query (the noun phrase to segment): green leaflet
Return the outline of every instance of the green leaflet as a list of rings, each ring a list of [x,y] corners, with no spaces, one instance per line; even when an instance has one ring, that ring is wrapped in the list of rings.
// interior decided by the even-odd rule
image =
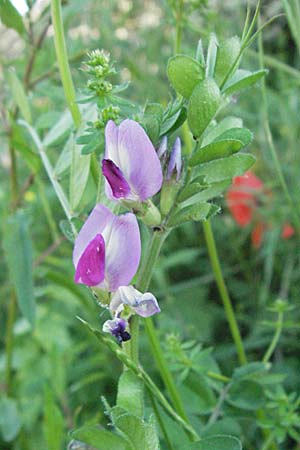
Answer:
[[[9,85],[12,96],[16,104],[19,108],[24,119],[30,124],[32,123],[32,119],[30,107],[24,88],[17,75],[14,69],[12,68],[6,72],[6,78]]]
[[[242,450],[242,446],[240,441],[236,438],[232,436],[224,435],[216,435],[208,438],[203,439],[199,442],[191,443],[182,450]]]
[[[247,145],[251,142],[253,136],[251,132],[247,129],[243,128],[234,128],[226,131],[224,133],[217,137],[217,139],[211,143],[203,147],[197,148],[190,160],[190,165],[194,166],[217,159],[226,157],[231,155],[237,152],[242,148]]]
[[[235,74],[227,81],[222,91],[223,92],[229,95],[251,86],[264,77],[268,72],[267,70],[260,70],[255,72],[251,72],[244,70],[237,70]]]
[[[23,211],[18,211],[17,213],[9,217],[4,227],[4,239],[3,243],[5,252],[6,260],[9,270],[9,274],[15,290],[19,307],[23,315],[34,328],[35,320],[35,303],[33,277],[32,262],[32,243],[29,231],[29,221]]]
[[[220,43],[218,48],[216,61],[215,72],[214,76],[218,84],[221,85],[225,77],[232,67],[236,60],[240,52],[241,45],[240,40],[236,35]]]
[[[10,1],[11,0],[0,0],[0,18],[2,22],[6,27],[14,29],[18,34],[22,35],[27,32],[25,27],[21,16],[17,10]]]
[[[72,151],[72,157],[70,177],[70,205],[72,210],[75,211],[79,204],[82,197],[87,184],[90,170],[91,155],[81,155],[80,147],[75,141],[73,136]]]
[[[176,92],[186,98],[190,97],[195,87],[199,81],[203,80],[204,76],[204,67],[197,61],[195,59],[185,55],[176,55],[169,59],[167,69],[167,74],[170,81]]]
[[[212,211],[211,208],[216,205],[212,205],[209,203],[200,203],[191,205],[185,207],[174,214],[171,218],[169,222],[169,226],[177,226],[183,223],[191,221],[200,221],[205,220],[210,216]]]
[[[43,423],[44,433],[47,444],[49,450],[60,450],[64,439],[64,420],[61,412],[59,408],[56,403],[52,390],[47,386],[45,390],[44,405],[44,425]]]
[[[217,85],[213,79],[205,79],[205,80],[197,84],[190,98],[187,115],[188,123],[191,131],[196,138],[202,134],[216,114],[221,102],[221,97],[219,89]]]
[[[0,432],[2,437],[5,442],[9,442],[15,439],[21,427],[21,420],[19,412],[17,408],[17,405],[15,400],[2,395],[0,398]]]
[[[238,154],[208,162],[203,164],[199,166],[195,172],[195,177],[202,176],[206,183],[214,183],[228,179],[231,179],[244,173],[254,164],[256,160],[255,157],[249,154]]]
[[[106,450],[110,449],[112,450],[116,449],[121,450],[132,450],[132,448],[128,442],[123,438],[114,433],[101,428],[95,425],[87,425],[72,432],[72,437],[99,450]]]

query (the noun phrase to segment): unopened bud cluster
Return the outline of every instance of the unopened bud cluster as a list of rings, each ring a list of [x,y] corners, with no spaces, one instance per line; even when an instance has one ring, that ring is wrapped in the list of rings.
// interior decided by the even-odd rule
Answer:
[[[110,60],[110,54],[106,51],[97,49],[91,52],[87,55],[89,59],[85,62],[84,67],[84,71],[92,77],[88,80],[87,85],[88,89],[94,92],[99,96],[107,95],[113,88],[112,82],[105,80],[108,76],[116,73],[113,64]]]

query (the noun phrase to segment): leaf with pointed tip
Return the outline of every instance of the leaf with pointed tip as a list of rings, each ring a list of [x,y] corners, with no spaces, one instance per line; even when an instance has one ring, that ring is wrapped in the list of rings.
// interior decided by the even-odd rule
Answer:
[[[73,438],[91,446],[98,450],[116,449],[121,450],[131,450],[132,448],[126,440],[120,436],[114,433],[94,425],[88,425],[80,428],[72,432],[72,436]]]
[[[16,104],[19,108],[22,115],[26,122],[30,123],[31,125],[32,119],[30,107],[28,100],[27,95],[22,84],[19,79],[14,69],[12,68],[7,71],[6,76],[7,81],[10,88],[11,94]]]
[[[216,61],[218,46],[218,41],[216,35],[212,32],[210,35],[207,52],[206,63],[206,78],[212,78],[214,77]]]
[[[80,147],[75,141],[73,136],[72,149],[72,157],[70,179],[70,204],[73,211],[75,211],[79,204],[82,197],[87,184],[89,175],[90,167],[91,155],[81,155]]]
[[[21,16],[17,10],[13,5],[10,0],[0,0],[0,18],[2,22],[6,27],[14,29],[15,31],[21,35],[25,34],[26,33],[26,29],[25,27]]]
[[[251,72],[244,70],[237,70],[235,74],[228,80],[221,91],[229,95],[251,86],[264,77],[268,72],[268,70],[260,70],[255,72]]]
[[[206,202],[220,196],[230,185],[231,184],[231,180],[226,179],[228,180],[226,180],[209,185],[208,185],[204,190],[202,185],[202,190],[194,193],[187,198],[183,201],[183,206],[191,205],[192,204],[202,202]],[[195,183],[193,183],[189,186],[193,186],[193,184],[200,186],[200,182],[199,184],[195,179]]]
[[[253,136],[251,132],[247,129],[243,128],[234,128],[224,132],[224,133],[217,137],[217,139],[211,143],[203,147],[197,149],[194,153],[189,162],[192,167],[197,165],[217,159],[224,158],[233,154],[237,152],[251,142]]]
[[[206,183],[214,183],[228,179],[232,179],[236,176],[242,175],[255,163],[256,159],[255,157],[249,154],[239,154],[237,155],[233,155],[226,158],[223,158],[208,162],[201,165],[197,168],[195,175],[203,177]]]
[[[191,443],[183,449],[181,450],[242,450],[242,446],[240,441],[235,437],[227,435],[217,435],[207,438],[203,439],[200,441],[195,443]]]
[[[35,321],[35,303],[32,266],[33,262],[32,255],[33,254],[31,237],[29,231],[29,221],[23,211],[18,211],[17,213],[9,217],[4,228],[4,247],[6,259],[9,270],[10,278],[15,290],[19,307],[23,315],[34,328]]]
[[[173,215],[171,217],[169,224],[172,227],[180,225],[183,223],[191,221],[201,221],[206,220],[209,215],[212,204],[208,203],[199,203],[197,204],[191,205],[183,208],[177,212]]]

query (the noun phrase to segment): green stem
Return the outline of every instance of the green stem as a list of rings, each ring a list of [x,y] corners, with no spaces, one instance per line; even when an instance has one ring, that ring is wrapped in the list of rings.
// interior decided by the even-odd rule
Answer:
[[[279,312],[278,315],[278,320],[277,320],[275,333],[271,342],[263,358],[263,363],[267,363],[271,357],[277,345],[280,338],[283,326],[283,312]]]
[[[142,380],[147,388],[154,396],[168,415],[183,428],[186,433],[195,441],[200,439],[198,435],[192,426],[179,415],[177,413],[170,404],[145,370],[134,362],[119,346],[112,338],[101,332],[95,329],[82,319],[77,317],[104,345],[108,347],[123,364]]]
[[[157,335],[153,322],[151,318],[148,318],[143,321],[155,361],[163,381],[167,389],[175,409],[180,416],[186,421],[188,421],[181,399],[166,360]],[[144,261],[138,279],[137,288],[143,292],[147,290],[149,286],[155,264],[159,255],[162,246],[168,234],[168,230],[164,230],[160,231],[154,231],[152,237],[149,247],[147,256]],[[133,361],[138,361],[138,336],[139,320],[136,315],[131,322],[131,355]]]
[[[268,450],[272,444],[274,436],[273,433],[270,433],[267,438],[262,447],[261,450]]]
[[[241,336],[233,308],[223,276],[218,255],[214,237],[211,225],[209,220],[203,222],[203,227],[208,251],[214,274],[215,278],[225,311],[225,312],[230,329],[236,348],[240,364],[246,364],[247,360]]]
[[[41,178],[36,174],[35,178],[37,184],[40,197],[42,205],[49,228],[52,238],[52,239],[54,243],[58,241],[60,236],[57,227],[56,223],[53,216],[49,202],[45,193],[45,188]]]
[[[63,87],[66,100],[74,122],[75,128],[78,129],[82,121],[80,110],[76,101],[76,97],[75,90],[71,74],[67,52],[66,44],[65,40],[61,6],[61,0],[51,0],[52,21],[54,29],[54,38],[57,60],[61,77]],[[100,173],[100,169],[99,169],[96,155],[92,153],[91,160],[91,173],[97,189]]]
[[[282,171],[281,166],[274,143],[270,127],[268,115],[268,108],[267,99],[265,79],[262,79],[261,89],[262,91],[263,120],[263,121],[267,143],[268,143],[271,155],[276,172],[283,191],[287,202],[289,204],[297,234],[298,234],[300,238],[300,220],[297,208],[297,206],[292,198]],[[258,41],[259,47],[259,54],[260,66],[263,67],[264,59],[264,54],[262,36],[260,33]]]
[[[156,404],[153,394],[149,391],[148,390],[148,394],[151,402],[152,408],[156,417],[158,423],[164,437],[168,450],[174,450],[174,448],[170,440],[166,429],[162,418],[159,410]]]
[[[78,128],[81,122],[81,116],[79,108],[76,102],[76,97],[70,69],[68,61],[66,45],[63,25],[61,4],[61,0],[51,0],[51,7],[52,21],[54,29],[54,39],[56,54],[60,72],[65,95],[67,103],[69,108],[76,128]]]
[[[16,310],[16,295],[14,289],[12,288],[8,304],[8,310],[6,327],[5,342],[5,346],[6,364],[5,371],[6,391],[8,395],[11,393],[12,377],[12,361],[14,340],[13,331],[14,324],[15,320]],[[15,211],[19,195],[19,191],[17,171],[17,164],[15,150],[11,144],[9,145],[10,161],[10,207],[12,211]]]
[[[176,20],[175,33],[174,52],[175,54],[179,53],[181,48],[182,34],[182,20],[183,4],[183,0],[179,0],[176,13]]]

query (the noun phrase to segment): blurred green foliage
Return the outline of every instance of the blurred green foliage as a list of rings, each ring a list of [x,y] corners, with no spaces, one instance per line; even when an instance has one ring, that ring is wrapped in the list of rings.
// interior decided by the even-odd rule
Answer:
[[[14,29],[0,28],[1,88],[0,211],[1,215],[0,306],[1,345],[0,350],[0,448],[4,450],[57,450],[65,448],[71,440],[70,431],[83,425],[108,424],[100,398],[103,394],[108,404],[114,404],[117,381],[122,366],[76,319],[77,314],[99,328],[99,316],[106,315],[98,306],[87,289],[73,283],[72,245],[62,232],[64,215],[38,157],[32,138],[18,120],[23,118],[35,128],[46,146],[49,159],[57,162],[55,171],[64,186],[68,185],[66,170],[71,153],[68,136],[72,123],[66,106],[55,57],[48,2],[28,2],[29,10],[21,22],[17,19],[12,22],[0,14],[3,24]],[[244,373],[237,373],[235,352],[213,277],[205,246],[201,225],[189,223],[177,228],[168,239],[156,268],[151,288],[158,298],[163,312],[156,319],[161,340],[194,426],[205,436],[224,433],[242,437],[245,449],[262,448],[262,434],[258,433],[254,410],[265,408],[259,426],[273,430],[282,450],[296,449],[300,438],[299,423],[300,360],[299,355],[300,257],[297,235],[286,241],[280,238],[282,225],[293,220],[276,176],[263,126],[264,115],[260,87],[256,86],[250,94],[243,90],[236,105],[229,105],[223,112],[227,115],[239,115],[255,137],[252,149],[257,158],[255,170],[273,194],[268,203],[260,211],[272,224],[260,250],[251,249],[248,229],[238,229],[223,203],[223,211],[212,221],[226,281],[234,303],[250,362],[261,360],[273,336],[277,318],[267,309],[280,296],[295,308],[285,313],[281,339],[272,358],[272,369],[262,364],[253,368],[250,363]],[[81,68],[88,51],[103,47],[115,62],[118,74],[111,76],[115,85],[130,82],[126,92],[127,100],[142,107],[151,102],[158,102],[166,106],[170,100],[166,69],[168,58],[173,55],[175,2],[148,0],[112,0],[108,2],[79,0],[64,2],[63,11],[72,74],[78,95],[84,98],[87,75]],[[299,203],[299,107],[299,7],[299,0],[283,1],[272,0],[264,2],[261,16],[266,17],[285,11],[288,17],[281,17],[264,30],[265,65],[270,71],[267,77],[267,89],[270,123],[281,166],[294,199]],[[211,31],[223,38],[242,34],[246,5],[242,2],[198,2],[186,2],[182,19],[183,51],[192,57],[200,36],[206,44]],[[23,299],[22,313],[17,309],[13,331],[12,384],[7,386],[5,330],[16,301],[12,292],[12,282]],[[151,361],[146,337],[142,333],[141,362],[159,384],[159,379]],[[181,449],[186,441],[180,430],[161,411],[166,429]],[[82,200],[82,209],[89,210],[94,202],[94,181],[89,178]],[[255,44],[245,55],[245,66],[252,71],[260,68]],[[35,301],[35,319],[26,313],[33,288]],[[95,120],[95,111],[82,104],[88,120]],[[12,180],[10,164],[16,164],[17,180]],[[26,256],[16,261],[15,246]],[[20,208],[12,224],[9,212]],[[30,276],[31,258],[33,262],[34,288]],[[80,448],[74,441],[70,449]],[[76,145],[87,144],[81,140]]]

